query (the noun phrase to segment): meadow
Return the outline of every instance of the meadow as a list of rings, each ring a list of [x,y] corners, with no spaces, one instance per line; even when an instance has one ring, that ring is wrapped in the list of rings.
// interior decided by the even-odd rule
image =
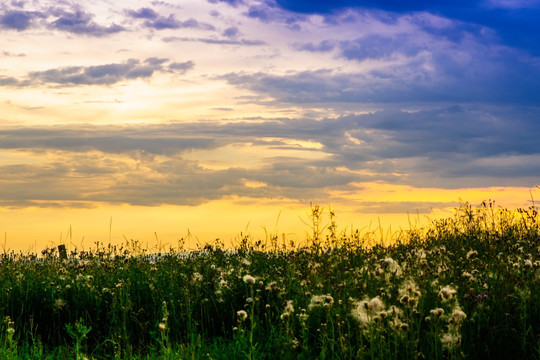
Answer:
[[[73,250],[65,257],[55,248],[45,249],[41,254],[3,253],[0,257],[0,359],[403,359],[540,359],[540,234],[538,213],[534,205],[527,209],[510,210],[497,208],[492,201],[475,207],[463,202],[452,217],[432,220],[428,226],[399,232],[391,244],[381,244],[378,231],[339,231],[333,212],[317,206],[312,206],[310,234],[303,245],[292,244],[274,233],[261,240],[243,234],[236,249],[226,249],[218,242],[187,253],[181,246],[164,253],[150,254],[133,241],[117,246],[97,244],[88,251]]]

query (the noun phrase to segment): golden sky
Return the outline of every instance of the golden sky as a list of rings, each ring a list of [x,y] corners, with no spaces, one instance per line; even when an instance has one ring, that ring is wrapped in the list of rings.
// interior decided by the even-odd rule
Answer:
[[[267,233],[283,233],[298,242],[305,240],[310,203],[334,209],[341,230],[382,225],[391,229],[407,228],[412,214],[416,218],[450,215],[461,199],[474,204],[493,198],[501,207],[527,207],[538,192],[540,169],[539,127],[540,79],[538,50],[517,25],[510,29],[518,11],[538,12],[537,2],[492,1],[475,9],[481,16],[474,21],[455,11],[397,7],[362,6],[363,1],[338,1],[334,7],[317,3],[266,0],[106,1],[79,2],[69,1],[11,1],[0,6],[0,228],[4,248],[36,252],[59,243],[88,248],[96,242],[136,240],[149,246],[172,244],[189,233],[189,247],[219,239],[233,245],[243,231],[263,239]],[[503,25],[490,20],[490,10],[506,17]]]

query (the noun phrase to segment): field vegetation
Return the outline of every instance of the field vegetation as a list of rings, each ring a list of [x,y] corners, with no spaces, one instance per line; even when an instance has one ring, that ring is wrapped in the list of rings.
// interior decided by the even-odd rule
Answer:
[[[431,220],[430,226],[399,232],[391,244],[381,245],[379,232],[339,231],[332,211],[313,205],[310,217],[311,230],[305,245],[298,246],[271,233],[262,241],[243,234],[236,249],[226,249],[218,242],[187,253],[181,246],[161,254],[150,254],[133,241],[119,246],[97,244],[88,251],[73,250],[64,257],[55,246],[38,255],[9,252],[0,254],[0,359],[397,359],[540,359],[540,234],[538,214],[534,205],[527,209],[509,210],[497,208],[493,202],[486,202],[477,207],[463,203],[451,218]]]

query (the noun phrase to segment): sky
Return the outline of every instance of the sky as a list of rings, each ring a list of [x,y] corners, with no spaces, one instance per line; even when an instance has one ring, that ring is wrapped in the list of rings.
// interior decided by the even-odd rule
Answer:
[[[476,204],[492,198],[500,207],[527,207],[539,193],[540,175],[540,29],[540,0],[424,1],[371,0],[305,1],[283,0],[76,1],[14,0],[0,3],[0,227],[2,248],[35,251],[61,243],[80,248],[89,247],[95,242],[133,239],[145,244],[177,244],[178,239],[187,238],[191,245],[216,240],[234,244],[244,233],[257,237],[283,233],[300,243],[306,236],[310,203],[334,209],[341,230],[368,229],[376,222],[398,229],[427,216],[448,216],[461,200]]]

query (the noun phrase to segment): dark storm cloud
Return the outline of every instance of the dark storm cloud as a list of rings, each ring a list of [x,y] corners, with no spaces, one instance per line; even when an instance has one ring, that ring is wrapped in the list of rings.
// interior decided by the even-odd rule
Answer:
[[[531,60],[514,58],[517,54],[507,54],[483,55],[479,48],[473,52],[479,58],[467,60],[446,51],[437,52],[428,57],[412,57],[391,66],[369,71],[354,73],[345,73],[328,69],[324,69],[313,71],[291,72],[285,75],[277,75],[266,73],[229,73],[222,77],[230,84],[241,88],[245,88],[283,103],[318,103],[333,102],[382,103],[429,102],[482,102],[510,104],[537,105],[540,101],[540,67]],[[344,48],[344,55],[361,61],[369,57],[389,56],[393,50],[412,55],[418,52],[419,48],[410,47],[400,48],[374,46],[372,42],[378,43],[378,36],[368,40],[369,47],[361,47],[356,43]],[[392,44],[395,40],[388,40]]]
[[[450,2],[441,0],[434,1],[364,0],[313,1],[303,0],[276,0],[277,4],[287,10],[300,13],[334,14],[347,7],[372,10],[382,10],[400,14],[424,11],[470,24],[478,24],[494,30],[501,42],[509,46],[518,47],[536,55],[540,55],[540,24],[537,20],[540,16],[540,5],[536,3],[530,6],[522,5],[516,1],[513,7],[494,1],[491,4],[481,0],[471,1],[463,0]]]
[[[183,74],[190,70],[195,66],[193,61],[169,63],[170,59],[165,58],[150,57],[143,61],[136,59],[130,59],[125,62],[91,66],[73,66],[63,67],[41,71],[37,71],[28,73],[27,78],[22,80],[11,77],[0,76],[0,86],[7,86],[20,87],[29,86],[38,83],[68,86],[85,85],[109,85],[124,81],[149,78],[156,72],[161,72],[170,71]]]

